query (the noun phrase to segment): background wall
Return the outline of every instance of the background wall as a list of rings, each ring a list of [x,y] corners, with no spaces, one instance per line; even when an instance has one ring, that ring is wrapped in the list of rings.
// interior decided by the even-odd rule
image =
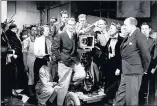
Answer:
[[[87,18],[87,23],[91,24],[95,22],[100,19],[102,19],[100,17],[88,15]],[[105,18],[104,18],[108,23],[108,29],[110,26],[111,22],[115,22],[121,24],[122,26],[123,22],[123,21],[113,19]]]
[[[152,1],[151,14],[151,20],[150,24],[155,31],[157,31],[157,1],[152,2],[154,1]]]
[[[7,4],[7,17],[8,21],[11,19],[15,20],[16,25],[17,23],[18,28],[23,28],[23,25],[28,24],[38,24],[40,21],[40,14],[38,10],[37,9],[36,2],[32,1],[16,1],[18,2],[12,1],[8,1]]]
[[[7,4],[7,19],[10,20],[11,18],[16,21],[15,22],[19,28],[21,28],[26,24],[36,24],[40,23],[40,13],[38,9],[37,11],[37,6],[35,1],[8,1]],[[49,23],[49,19],[52,17],[57,17],[59,20],[60,14],[59,16],[60,11],[65,10],[67,10],[70,14],[70,16],[75,16],[75,18],[79,17],[76,14],[77,7],[77,2],[73,4],[72,2],[62,1],[61,1],[56,5],[52,6],[49,8],[44,9],[44,12],[42,12],[42,18],[43,24],[45,24]],[[151,18],[147,19],[144,18],[138,19],[140,25],[143,21],[149,22],[153,29],[157,31],[157,1],[152,1],[151,4]],[[88,17],[88,23],[92,23],[96,21],[96,20],[100,18],[95,16],[89,15],[87,13]],[[116,20],[120,23],[122,24],[124,19],[112,19],[106,18],[106,19],[109,23]],[[83,8],[85,7],[80,7]]]

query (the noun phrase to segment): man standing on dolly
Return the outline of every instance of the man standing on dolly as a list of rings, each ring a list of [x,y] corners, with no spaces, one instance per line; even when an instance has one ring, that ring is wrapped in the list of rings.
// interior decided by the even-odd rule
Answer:
[[[66,30],[64,32],[57,35],[56,36],[54,39],[54,44],[52,46],[52,61],[54,61],[58,60],[58,72],[59,80],[58,82],[60,87],[57,91],[58,94],[57,99],[57,104],[58,106],[62,106],[66,95],[68,91],[69,85],[71,80],[71,76],[73,75],[72,80],[73,81],[76,83],[78,83],[82,81],[85,78],[86,74],[84,68],[79,61],[79,57],[77,51],[77,36],[75,32],[75,19],[73,18],[69,18],[67,22]],[[74,74],[72,74],[73,72],[74,70]]]
[[[147,74],[147,72],[150,62],[150,54],[148,48],[147,39],[146,41],[146,36],[141,33],[139,29],[137,29],[136,24],[137,26],[137,21],[135,18],[131,17],[125,19],[124,24],[128,33],[129,33],[128,37],[125,38],[121,46],[122,67],[122,72],[120,85],[117,92],[115,103],[114,105],[120,106],[129,105],[138,105],[139,99],[138,101],[139,91],[141,84],[141,82],[143,74]]]

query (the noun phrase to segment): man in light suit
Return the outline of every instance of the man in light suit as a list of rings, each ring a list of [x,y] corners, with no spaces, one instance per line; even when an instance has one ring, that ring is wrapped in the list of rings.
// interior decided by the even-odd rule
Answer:
[[[86,76],[86,74],[84,68],[79,61],[79,56],[77,52],[77,43],[78,41],[77,36],[75,32],[75,19],[73,18],[69,18],[67,25],[67,27],[65,31],[64,32],[57,35],[56,36],[52,45],[52,60],[54,61],[58,60],[58,72],[59,80],[58,82],[60,87],[57,91],[58,94],[57,99],[57,104],[58,106],[62,106],[66,95],[67,94],[71,79],[72,73],[74,72],[73,76],[72,81],[77,82],[74,84],[79,84],[79,82],[83,80]]]
[[[115,103],[115,105],[138,105],[138,95],[141,84],[142,77],[144,73],[147,74],[147,72],[150,62],[150,53],[148,49],[148,45],[147,43],[146,36],[141,33],[139,29],[138,30],[136,26],[137,24],[137,20],[131,16],[124,21],[124,24],[128,33],[129,33],[128,37],[125,38],[121,46],[122,67],[122,72],[120,85],[117,92]]]

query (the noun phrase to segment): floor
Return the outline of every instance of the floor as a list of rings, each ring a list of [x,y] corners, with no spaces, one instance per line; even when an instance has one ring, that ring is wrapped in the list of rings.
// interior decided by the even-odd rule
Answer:
[[[37,101],[34,96],[34,99],[33,97],[31,98],[24,104],[23,103],[21,100],[14,97],[9,98],[9,101],[4,104],[1,104],[1,106],[37,106]],[[49,103],[48,102],[48,106],[55,106],[56,105],[56,101],[55,100],[53,104]],[[92,105],[102,105],[102,103],[95,103],[91,104],[87,104],[91,106]],[[156,94],[156,98],[155,101],[156,99],[154,106],[157,106],[157,96]]]

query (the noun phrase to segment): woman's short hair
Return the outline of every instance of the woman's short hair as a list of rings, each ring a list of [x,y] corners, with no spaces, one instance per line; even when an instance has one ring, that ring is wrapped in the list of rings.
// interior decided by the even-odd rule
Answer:
[[[121,29],[121,25],[119,23],[113,22],[112,21],[111,25],[114,25],[118,31],[119,33]]]

